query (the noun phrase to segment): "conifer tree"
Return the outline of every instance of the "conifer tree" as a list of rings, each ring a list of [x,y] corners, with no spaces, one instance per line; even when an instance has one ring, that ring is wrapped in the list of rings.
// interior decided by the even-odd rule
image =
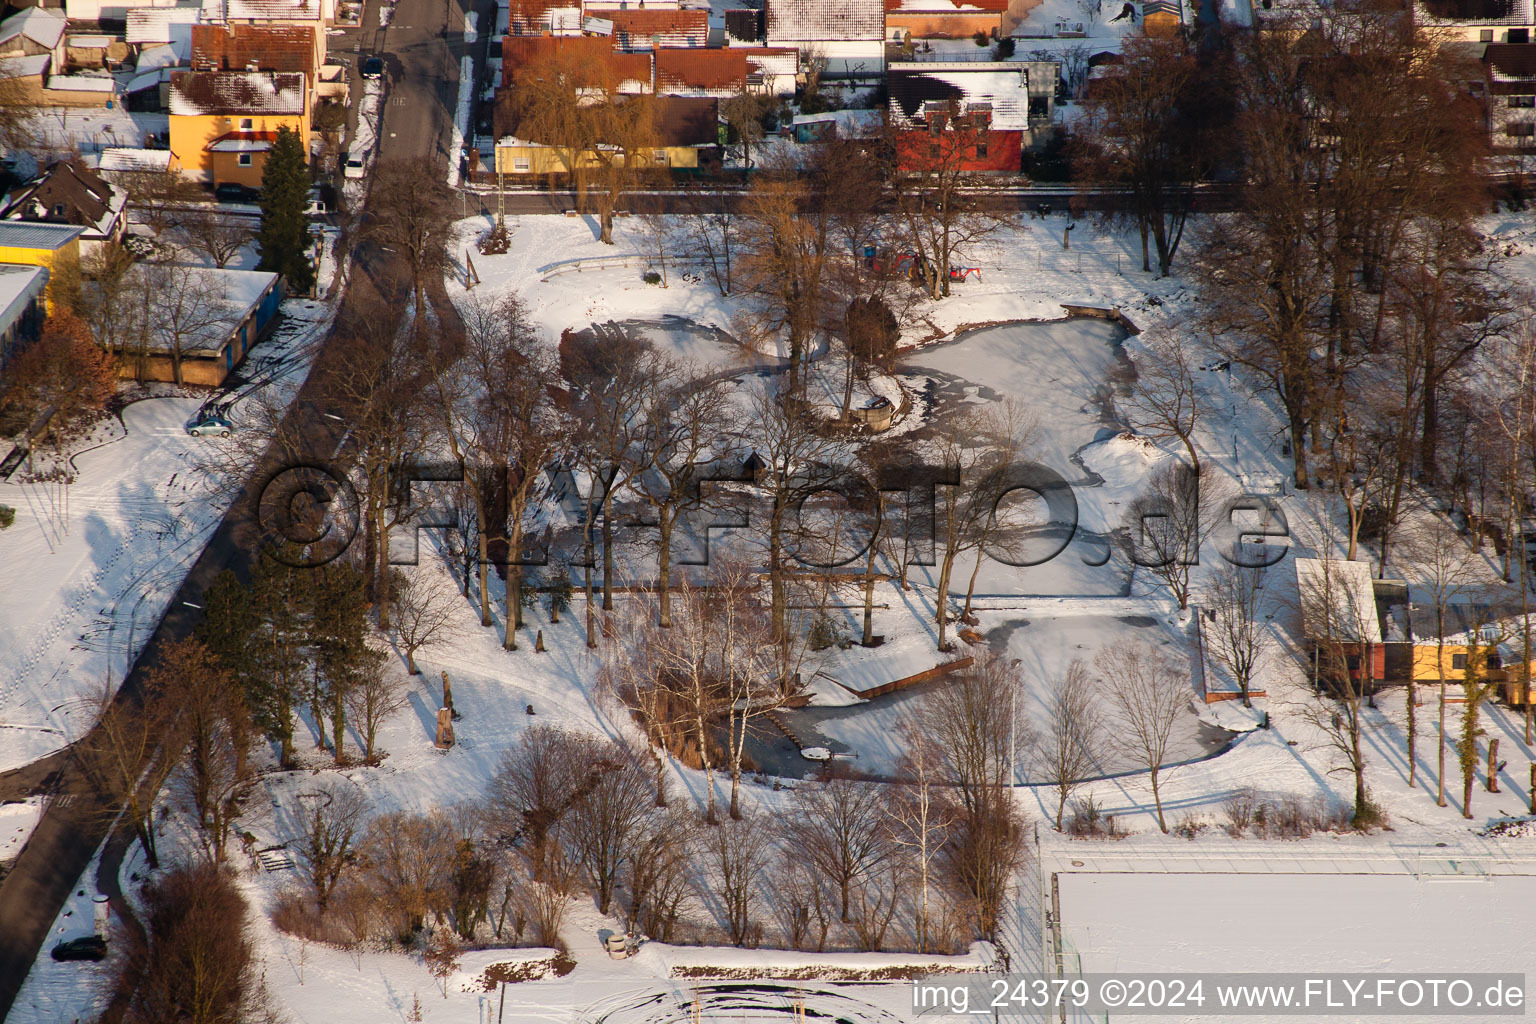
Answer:
[[[315,269],[310,260],[308,224],[305,212],[309,189],[308,164],[304,141],[287,126],[280,126],[263,168],[260,204],[262,215],[257,237],[259,256],[258,269],[279,273],[286,279],[291,290],[307,294],[315,284]]]

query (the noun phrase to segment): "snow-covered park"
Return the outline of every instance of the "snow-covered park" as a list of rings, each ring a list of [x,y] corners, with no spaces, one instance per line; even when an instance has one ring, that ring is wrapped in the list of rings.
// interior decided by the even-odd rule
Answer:
[[[1161,834],[1146,773],[1125,757],[1107,753],[1074,799],[1089,802],[1126,838],[1078,841],[1051,832],[1055,795],[1026,764],[1015,765],[1013,798],[1036,826],[1001,931],[1015,970],[1042,970],[1043,879],[1060,871],[1061,929],[1079,970],[1272,969],[1372,969],[1404,964],[1520,970],[1536,962],[1519,917],[1531,894],[1529,838],[1489,833],[1500,821],[1522,819],[1530,754],[1518,712],[1485,706],[1486,730],[1504,740],[1500,794],[1477,789],[1473,819],[1463,819],[1458,785],[1444,808],[1433,800],[1433,732],[1421,716],[1416,787],[1407,786],[1405,695],[1392,689],[1367,713],[1370,791],[1386,811],[1391,830],[1363,836],[1325,829],[1294,840],[1228,835],[1227,804],[1245,789],[1337,825],[1353,784],[1308,708],[1314,701],[1294,628],[1296,585],[1283,563],[1265,576],[1263,601],[1278,643],[1258,675],[1259,707],[1204,703],[1193,682],[1163,771],[1161,801],[1176,834]],[[1175,445],[1128,433],[1116,392],[1139,357],[1181,334],[1192,296],[1184,279],[1141,274],[1133,236],[1084,228],[1065,251],[1061,216],[998,231],[967,256],[983,273],[912,317],[894,378],[917,396],[902,428],[916,433],[959,407],[1017,402],[1030,408],[1038,426],[1032,451],[1073,485],[1080,533],[1052,562],[1020,571],[986,559],[976,578],[970,639],[952,653],[935,651],[936,569],[914,565],[906,589],[887,579],[875,589],[877,648],[841,643],[807,657],[808,706],[783,713],[795,742],[774,733],[763,741],[793,751],[743,785],[744,808],[762,822],[782,819],[830,758],[876,778],[896,770],[903,722],[920,719],[936,681],[864,701],[855,694],[987,649],[1019,663],[1028,720],[1043,727],[1042,683],[1124,639],[1167,652],[1200,673],[1187,644],[1191,619],[1148,574],[1103,553],[1153,472],[1179,456]],[[570,963],[554,970],[546,947],[474,949],[442,980],[418,953],[380,944],[341,950],[276,929],[267,915],[301,881],[294,858],[306,804],[320,786],[358,791],[372,814],[425,811],[479,798],[501,761],[536,726],[553,725],[644,746],[643,730],[598,685],[603,649],[589,647],[580,594],[557,625],[541,606],[528,614],[546,649],[503,650],[502,584],[493,578],[492,626],[482,629],[473,599],[455,602],[453,641],[416,652],[422,675],[407,678],[398,648],[388,664],[408,698],[379,728],[380,764],[331,768],[318,723],[301,713],[295,770],[267,764],[237,823],[252,852],[233,853],[272,1003],[295,1024],[422,1020],[666,1022],[787,1019],[796,1009],[861,1024],[912,1019],[904,971],[986,969],[996,952],[983,943],[951,956],[790,950],[721,947],[714,904],[696,907],[698,944],[647,942],[624,961],[610,959],[604,942],[628,923],[575,898],[559,935]],[[0,688],[0,768],[25,763],[79,733],[81,698],[123,668],[222,510],[187,472],[201,444],[180,429],[198,399],[170,394],[134,403],[76,460],[81,476],[65,498],[37,485],[0,484],[0,500],[20,509],[15,527],[0,535],[0,556],[28,586],[0,590]],[[589,217],[510,217],[511,252],[491,257],[473,250],[491,217],[460,221],[448,294],[462,308],[516,293],[552,352],[565,331],[620,330],[740,381],[772,378],[784,355],[737,344],[738,302],[683,266],[670,266],[665,286],[645,282],[652,249],[638,218],[620,218],[614,247],[601,245]],[[1209,372],[1199,382],[1207,411],[1196,442],[1233,488],[1259,490],[1283,508],[1296,550],[1339,555],[1338,512],[1322,494],[1289,491],[1276,408],[1229,373]],[[50,1024],[91,1007],[93,967],[41,963],[10,1019]],[[665,771],[677,803],[696,809],[722,780],[669,757]],[[414,576],[456,589],[442,533],[425,532]],[[1515,273],[1536,268],[1528,217],[1486,222],[1485,228],[1519,253]],[[434,747],[444,673],[452,680],[456,742],[450,751]],[[832,617],[842,639],[858,636],[863,602],[847,587]],[[1490,869],[1463,873],[1426,867],[1441,842]],[[52,939],[75,937],[89,911],[89,885],[57,921]],[[1063,304],[1118,308],[1142,333],[1099,319],[1067,319]],[[192,847],[194,823],[174,810],[163,825],[166,845]],[[636,531],[618,557],[642,579],[650,549]],[[530,966],[531,979],[498,986],[484,978],[493,964]],[[10,826],[27,827],[29,811],[0,814],[0,861]],[[976,555],[959,561],[951,596],[963,598]],[[888,973],[881,984],[845,984],[836,971]],[[1278,944],[1295,951],[1284,965],[1264,956]]]

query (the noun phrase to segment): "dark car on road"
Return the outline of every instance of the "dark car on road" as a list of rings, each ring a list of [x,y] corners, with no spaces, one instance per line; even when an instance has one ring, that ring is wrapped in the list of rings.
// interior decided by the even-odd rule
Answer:
[[[59,943],[51,951],[52,958],[56,961],[100,961],[106,958],[107,948],[105,940],[99,936],[92,935]]]
[[[361,76],[366,79],[377,79],[382,78],[384,71],[384,63],[381,57],[375,56],[369,56],[363,63],[361,67]]]
[[[226,182],[217,186],[214,192],[217,201],[223,203],[240,203],[247,204],[256,203],[259,199],[259,190],[235,183]]]

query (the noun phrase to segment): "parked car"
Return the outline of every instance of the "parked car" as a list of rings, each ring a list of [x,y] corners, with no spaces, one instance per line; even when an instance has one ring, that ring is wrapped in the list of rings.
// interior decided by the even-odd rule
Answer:
[[[56,961],[101,961],[107,956],[106,941],[101,936],[92,935],[59,943],[51,951],[52,958]]]
[[[351,150],[346,156],[344,167],[344,177],[351,179],[362,179],[365,175],[365,169],[364,154],[357,150]]]
[[[214,193],[217,200],[222,203],[241,203],[248,204],[257,202],[259,198],[259,190],[240,184],[227,182],[217,186]]]
[[[188,434],[192,436],[215,436],[226,437],[230,435],[233,429],[232,423],[225,416],[215,413],[205,413],[198,416],[187,428]]]
[[[385,67],[382,58],[375,56],[370,56],[362,63],[361,74],[364,79],[379,79],[383,77]]]

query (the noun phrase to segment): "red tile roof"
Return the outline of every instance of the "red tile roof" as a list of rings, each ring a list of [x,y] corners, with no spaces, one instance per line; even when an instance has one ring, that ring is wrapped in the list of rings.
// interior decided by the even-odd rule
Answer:
[[[570,59],[588,61],[606,68],[618,82],[633,80],[651,84],[651,55],[647,53],[615,53],[611,41],[604,37],[503,36],[503,85],[510,84],[519,68],[551,59],[557,55]]]
[[[509,22],[508,33],[513,34],[536,34],[548,30],[548,12],[555,8],[572,6],[569,0],[509,0]]]
[[[1009,4],[1008,0],[885,0],[885,8],[887,12],[901,11],[905,7],[909,12],[930,15],[953,14],[959,16],[986,13],[1000,14],[1008,10]]]
[[[310,26],[282,26],[197,24],[192,26],[191,47],[191,64],[197,68],[244,71],[253,63],[256,70],[284,72],[313,72],[315,62],[315,29]]]
[[[613,47],[623,50],[649,50],[657,47],[703,47],[707,45],[709,11],[700,9],[623,9],[608,11],[594,11],[591,15],[614,23]]]
[[[655,52],[658,91],[696,91],[735,90],[745,87],[747,74],[752,70],[750,57],[790,55],[796,52],[791,48],[733,47],[722,49],[664,49]]]

